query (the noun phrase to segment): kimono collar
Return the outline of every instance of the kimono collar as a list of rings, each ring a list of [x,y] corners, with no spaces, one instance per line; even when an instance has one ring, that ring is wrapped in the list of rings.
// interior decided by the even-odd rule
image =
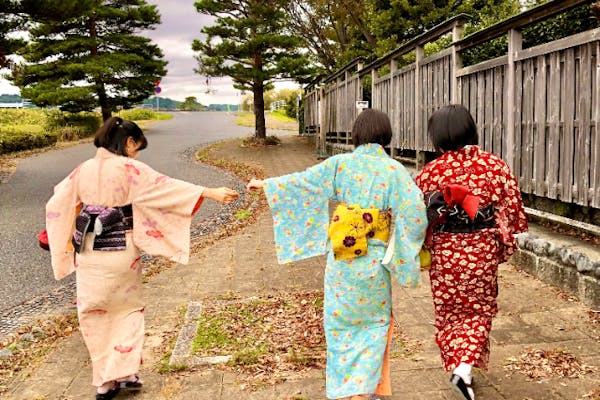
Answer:
[[[99,147],[96,153],[95,158],[100,159],[105,159],[119,157],[124,157],[111,152],[105,148],[101,147]]]
[[[389,157],[385,151],[384,147],[379,144],[375,143],[368,143],[360,146],[355,149],[353,153],[356,154],[373,156],[384,157]]]
[[[444,155],[449,158],[453,160],[464,160],[471,159],[477,156],[481,152],[480,148],[476,145],[468,145],[458,150],[452,151],[447,151]]]

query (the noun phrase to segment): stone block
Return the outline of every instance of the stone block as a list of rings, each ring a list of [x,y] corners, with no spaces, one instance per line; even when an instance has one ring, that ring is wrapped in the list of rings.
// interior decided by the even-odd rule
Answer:
[[[511,256],[510,263],[517,266],[526,272],[532,275],[537,276],[538,257],[534,254],[530,252],[523,250],[519,249]]]
[[[559,264],[549,261],[541,257],[538,261],[537,271],[537,275],[540,280],[547,283],[560,287],[561,283],[560,282],[561,278],[560,273]]]
[[[581,275],[576,268],[564,265],[558,264],[557,265],[560,271],[560,277],[559,286],[562,290],[578,295],[579,280]]]
[[[594,277],[580,274],[579,279],[579,288],[578,292],[579,298],[584,304],[592,308],[596,309],[600,309],[600,280]]]

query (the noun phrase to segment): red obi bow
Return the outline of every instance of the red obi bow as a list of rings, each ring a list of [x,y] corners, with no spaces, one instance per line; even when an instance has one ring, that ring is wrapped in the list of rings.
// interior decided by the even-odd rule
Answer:
[[[443,195],[445,200],[449,207],[453,207],[457,205],[460,205],[470,218],[471,220],[475,220],[476,215],[479,207],[480,200],[479,196],[469,194],[469,189],[465,186],[457,184],[450,184],[444,188]]]

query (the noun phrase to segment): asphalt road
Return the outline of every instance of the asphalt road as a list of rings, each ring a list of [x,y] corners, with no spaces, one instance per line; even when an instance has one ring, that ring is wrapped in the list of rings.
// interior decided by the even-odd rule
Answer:
[[[19,162],[16,170],[6,182],[0,184],[0,313],[73,282],[72,276],[58,282],[54,280],[51,268],[49,253],[38,248],[36,236],[44,227],[45,205],[52,193],[53,187],[83,161],[94,156],[96,149],[93,144],[87,143],[64,149],[45,152]],[[212,187],[233,186],[234,178],[213,168],[195,163],[191,160],[192,150],[212,142],[228,138],[245,136],[251,134],[251,129],[235,125],[233,115],[222,112],[205,112],[201,113],[175,113],[172,120],[153,123],[146,131],[149,145],[137,158],[157,170],[172,177]],[[217,203],[207,200],[194,218],[199,221],[210,216],[221,206]]]

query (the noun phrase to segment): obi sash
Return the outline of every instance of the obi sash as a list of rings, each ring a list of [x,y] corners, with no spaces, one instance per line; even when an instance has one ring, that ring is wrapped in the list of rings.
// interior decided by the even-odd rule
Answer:
[[[354,258],[366,255],[368,250],[368,239],[379,240],[387,244],[389,238],[392,213],[391,209],[387,210],[381,210],[372,208],[364,209],[357,205],[347,205],[343,203],[338,205],[334,213],[328,230],[328,234],[336,260],[342,260]]]
[[[429,227],[428,230],[427,241],[431,242],[431,234],[433,230],[437,231],[457,233],[472,233],[487,228],[493,228],[495,225],[494,208],[493,203],[480,208],[480,197],[470,194],[469,189],[462,185],[452,184],[445,187],[443,191],[431,192],[425,193],[424,198],[427,210],[427,214]]]
[[[84,246],[86,233],[91,232],[95,233],[93,249],[96,250],[107,251],[126,250],[126,241],[125,232],[133,228],[133,218],[131,205],[119,207],[105,207],[99,206],[83,205],[75,221],[75,228],[72,241],[76,252],[79,253]]]

